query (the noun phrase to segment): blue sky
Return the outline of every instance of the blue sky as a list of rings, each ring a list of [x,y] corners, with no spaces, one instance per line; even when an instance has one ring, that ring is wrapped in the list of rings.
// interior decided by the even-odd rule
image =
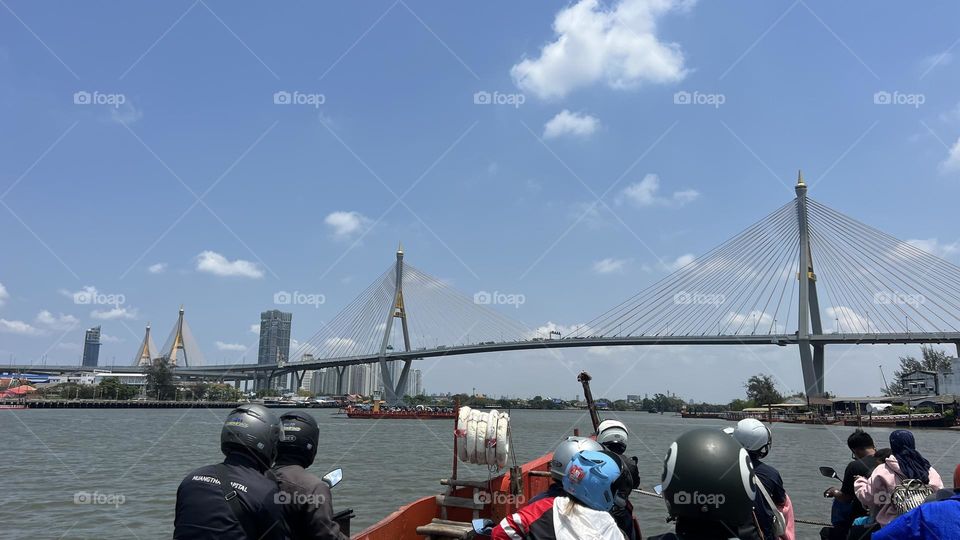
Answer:
[[[791,199],[796,170],[803,167],[814,199],[957,262],[959,236],[951,218],[960,190],[960,48],[956,4],[840,4],[829,2],[690,2],[623,0],[619,2],[438,4],[414,1],[256,6],[214,1],[123,4],[49,4],[7,0],[0,11],[0,353],[5,360],[73,363],[79,359],[83,328],[100,323],[106,336],[100,363],[129,363],[148,320],[162,343],[181,303],[209,362],[255,361],[256,337],[251,328],[279,290],[324,295],[323,305],[293,306],[293,338],[305,341],[387,267],[400,240],[411,263],[469,294],[482,290],[522,294],[526,303],[507,312],[530,326],[581,324],[660,278],[679,257],[703,253]],[[586,367],[607,381],[610,396],[671,390],[685,396],[717,400],[739,396],[743,379],[759,371],[775,374],[785,391],[802,387],[796,350],[690,349],[683,348],[544,355],[508,355],[423,361],[427,389],[574,396],[573,371]],[[901,347],[830,351],[827,390],[846,394],[873,392],[881,385],[878,363],[891,374]],[[94,287],[99,299],[123,297],[119,306],[76,304],[72,293]],[[895,103],[874,103],[877,92],[888,92]],[[700,103],[674,104],[679,91]]]

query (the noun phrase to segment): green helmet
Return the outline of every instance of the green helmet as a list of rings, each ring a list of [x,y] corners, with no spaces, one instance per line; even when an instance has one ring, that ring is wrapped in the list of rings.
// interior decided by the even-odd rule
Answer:
[[[670,516],[687,520],[721,522],[740,525],[750,519],[756,494],[753,487],[754,473],[748,453],[735,440],[719,430],[708,428],[699,428],[684,433],[671,445],[665,457],[662,479],[662,493]]]

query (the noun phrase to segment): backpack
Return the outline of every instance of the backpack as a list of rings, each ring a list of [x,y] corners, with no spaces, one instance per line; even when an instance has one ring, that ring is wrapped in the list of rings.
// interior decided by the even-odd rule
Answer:
[[[891,494],[890,500],[890,504],[897,515],[902,515],[920,506],[928,496],[932,495],[937,490],[932,486],[915,479],[903,479],[894,489]]]

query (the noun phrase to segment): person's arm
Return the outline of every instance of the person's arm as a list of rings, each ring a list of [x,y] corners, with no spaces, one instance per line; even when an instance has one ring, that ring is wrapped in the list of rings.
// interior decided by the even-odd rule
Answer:
[[[329,486],[321,481],[314,486],[311,499],[303,505],[307,525],[311,533],[310,539],[318,540],[350,540],[340,530],[339,525],[332,519],[333,515],[332,497]]]
[[[277,503],[276,495],[280,491],[274,487],[261,502],[260,507],[256,513],[256,522],[257,528],[260,533],[259,540],[288,540],[290,536],[288,527],[282,512],[282,505]]]
[[[874,507],[873,500],[873,486],[869,479],[862,476],[856,476],[854,483],[854,491],[857,498],[865,507],[870,508]]]
[[[928,474],[929,484],[934,487],[938,490],[943,489],[944,485],[941,477],[937,471],[931,466],[929,469]]]

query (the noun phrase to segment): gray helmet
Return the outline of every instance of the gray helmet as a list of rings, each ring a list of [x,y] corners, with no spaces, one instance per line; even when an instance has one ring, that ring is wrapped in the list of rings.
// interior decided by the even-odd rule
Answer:
[[[740,525],[750,519],[755,496],[752,464],[746,450],[732,438],[719,430],[708,428],[700,428],[683,433],[670,447],[665,458],[662,479],[662,492],[669,514],[674,517],[697,521],[709,521]]]
[[[562,480],[564,476],[566,466],[570,462],[574,455],[582,451],[602,451],[603,447],[593,439],[575,436],[569,436],[557,446],[549,463],[549,469],[552,477],[557,480]]]
[[[239,450],[249,452],[265,467],[270,467],[274,462],[277,451],[277,447],[281,432],[281,425],[277,416],[264,406],[255,404],[243,404],[231,411],[224,423],[221,433],[221,450],[225,455],[233,451]]]

